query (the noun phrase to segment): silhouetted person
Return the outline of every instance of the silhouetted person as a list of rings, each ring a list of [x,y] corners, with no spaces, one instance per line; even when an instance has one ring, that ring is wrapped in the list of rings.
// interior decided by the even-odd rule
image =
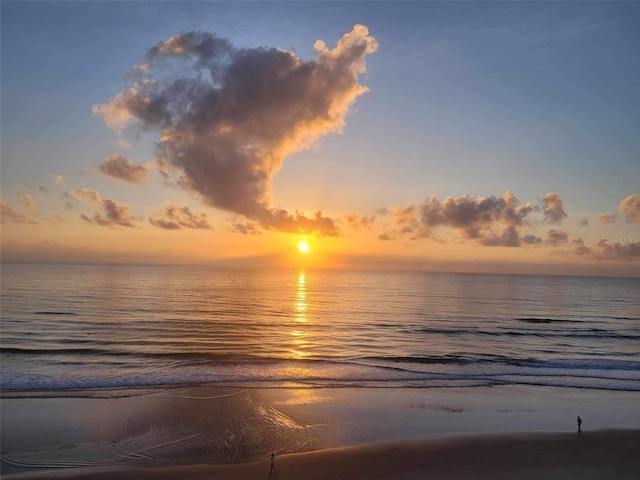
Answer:
[[[578,432],[580,435],[581,431],[582,420],[579,415],[577,418],[578,430]]]
[[[271,453],[270,460],[270,475],[276,469],[275,464],[275,457],[274,453]]]

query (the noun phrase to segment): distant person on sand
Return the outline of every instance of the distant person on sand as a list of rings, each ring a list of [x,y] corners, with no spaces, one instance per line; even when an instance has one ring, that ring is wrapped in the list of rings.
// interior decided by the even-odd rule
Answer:
[[[577,418],[578,429],[578,433],[581,433],[581,430],[582,420],[579,415]]]
[[[270,474],[276,469],[275,466],[275,457],[274,453],[271,453],[270,460]]]

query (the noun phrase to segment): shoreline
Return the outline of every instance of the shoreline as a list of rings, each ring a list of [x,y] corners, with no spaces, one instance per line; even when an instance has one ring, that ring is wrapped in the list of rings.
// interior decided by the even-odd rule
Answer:
[[[119,478],[123,480],[134,479],[164,479],[179,478],[187,480],[211,479],[224,480],[244,480],[261,477],[273,480],[292,478],[327,479],[355,479],[404,480],[424,478],[448,479],[452,480],[465,478],[484,479],[538,479],[545,474],[553,478],[574,479],[634,479],[640,469],[640,429],[621,430],[603,430],[581,433],[558,433],[538,432],[502,434],[462,435],[432,440],[397,441],[383,442],[281,455],[276,458],[276,470],[270,475],[268,458],[252,462],[228,465],[195,464],[191,465],[136,468],[118,467],[77,468],[40,471],[2,476],[8,479],[68,479],[79,480]]]

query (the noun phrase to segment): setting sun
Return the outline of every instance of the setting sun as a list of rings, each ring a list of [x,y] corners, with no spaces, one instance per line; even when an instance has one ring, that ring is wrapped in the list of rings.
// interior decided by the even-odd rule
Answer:
[[[310,250],[309,245],[306,239],[301,239],[298,243],[297,247],[301,253],[309,253]]]

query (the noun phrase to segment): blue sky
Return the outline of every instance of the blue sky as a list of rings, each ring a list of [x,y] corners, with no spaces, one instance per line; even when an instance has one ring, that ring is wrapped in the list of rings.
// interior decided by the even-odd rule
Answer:
[[[367,69],[360,81],[371,90],[357,99],[347,117],[343,135],[326,135],[317,147],[291,154],[273,180],[273,206],[308,212],[319,210],[338,216],[351,211],[365,216],[383,207],[390,209],[430,197],[497,196],[512,190],[522,203],[537,201],[550,191],[560,194],[569,215],[563,227],[572,233],[578,220],[590,218],[590,230],[575,233],[590,244],[607,233],[632,238],[640,235],[638,225],[619,220],[613,233],[597,223],[597,215],[617,212],[619,202],[640,189],[640,32],[640,4],[616,2],[455,3],[443,2],[274,3],[170,2],[2,2],[2,199],[16,209],[22,196],[41,186],[51,187],[50,175],[65,175],[68,189],[90,188],[134,206],[144,217],[165,200],[194,206],[214,218],[225,216],[199,203],[190,192],[163,189],[161,180],[155,177],[139,189],[96,173],[96,165],[117,150],[139,163],[154,162],[153,134],[139,133],[127,150],[117,146],[117,137],[91,109],[125,89],[124,73],[142,60],[150,47],[182,32],[208,30],[240,47],[275,47],[294,50],[304,60],[312,59],[314,41],[324,39],[330,47],[357,23],[366,25],[380,49],[367,58]],[[77,215],[62,210],[60,197],[37,202],[43,214],[55,212],[77,219]]]

